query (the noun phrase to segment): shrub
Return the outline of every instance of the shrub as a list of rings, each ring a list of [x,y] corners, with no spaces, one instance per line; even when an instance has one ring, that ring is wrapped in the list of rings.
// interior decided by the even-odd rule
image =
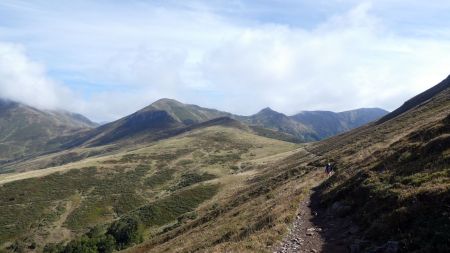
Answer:
[[[116,242],[113,236],[108,234],[104,234],[99,227],[96,227],[80,238],[70,242],[65,246],[62,244],[49,244],[45,246],[43,252],[46,253],[112,253],[116,247]]]
[[[117,249],[123,249],[135,243],[139,243],[143,241],[143,228],[139,219],[130,215],[129,217],[125,217],[111,224],[111,225],[108,229],[107,234],[113,236],[117,244]]]
[[[62,243],[57,243],[59,244],[49,244],[45,245],[44,249],[43,250],[44,253],[57,253],[64,252],[65,247],[64,246]]]
[[[194,173],[188,173],[183,175],[182,174],[180,182],[178,184],[171,188],[171,190],[175,190],[190,186],[195,184],[213,179],[215,179],[217,176],[207,173],[200,174]]]

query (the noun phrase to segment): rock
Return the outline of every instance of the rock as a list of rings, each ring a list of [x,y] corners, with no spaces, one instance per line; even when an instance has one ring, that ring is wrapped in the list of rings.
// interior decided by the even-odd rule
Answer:
[[[315,249],[311,249],[311,252],[315,253],[319,252]]]
[[[314,231],[319,232],[323,231],[322,230],[321,228],[316,228],[312,227],[314,228],[309,228],[308,227],[307,232],[316,232]]]
[[[309,236],[313,236],[314,233],[312,232],[307,232],[306,235]]]

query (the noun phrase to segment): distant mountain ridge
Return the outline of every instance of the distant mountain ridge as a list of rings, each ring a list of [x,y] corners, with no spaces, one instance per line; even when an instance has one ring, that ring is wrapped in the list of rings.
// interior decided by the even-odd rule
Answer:
[[[24,104],[4,99],[0,99],[0,161],[5,161],[13,159],[36,152],[42,152],[54,148],[58,143],[49,141],[55,138],[94,128],[97,125],[82,115],[63,111],[40,110]]]
[[[240,120],[250,125],[259,126],[288,134],[289,134],[297,138],[302,142],[314,141],[320,138],[313,129],[300,122],[294,120],[290,117],[282,113],[277,112],[268,107],[251,116],[244,116],[236,117]]]
[[[230,113],[189,104],[182,103],[173,99],[163,98],[134,113],[110,123],[99,126],[81,115],[64,111],[49,111],[41,110],[22,104],[6,100],[0,100],[0,160],[6,161],[38,152],[45,152],[73,148],[79,146],[99,146],[121,142],[126,142],[132,145],[138,142],[147,142],[157,140],[181,133],[193,126],[217,119],[227,117],[250,127],[248,130],[262,136],[293,142],[304,142],[317,141],[355,128],[384,116],[387,112],[380,109],[361,109],[339,113],[315,111],[311,112],[302,112],[293,116],[288,116],[268,108],[262,110],[254,115],[246,116],[235,115]],[[218,120],[213,123],[227,122]]]
[[[119,141],[124,141],[139,137],[141,139],[158,139],[170,133],[177,132],[173,129],[179,129],[202,123],[219,118],[228,117],[252,127],[253,131],[272,136],[278,136],[273,131],[283,134],[282,139],[297,142],[303,142],[316,141],[360,126],[384,116],[387,112],[381,109],[360,109],[341,113],[323,112],[305,112],[292,116],[288,116],[270,109],[266,108],[251,116],[242,116],[189,104],[185,104],[173,99],[163,98],[132,114],[110,123],[101,126],[90,132],[82,139],[81,144],[93,146],[104,145]],[[78,139],[75,143],[81,143]]]
[[[329,111],[303,111],[290,117],[292,119],[314,130],[320,140],[329,137],[348,131],[361,126],[385,116],[388,112],[385,110],[378,108],[362,108],[359,109],[341,112],[337,113]]]
[[[337,113],[329,111],[303,111],[292,116],[288,116],[282,113],[275,111],[268,107],[263,109],[254,115],[246,116],[237,115],[213,109],[206,108],[195,105],[185,104],[175,100],[165,98],[157,101],[142,110],[163,110],[167,112],[176,120],[185,124],[194,124],[207,121],[219,117],[229,117],[242,122],[248,125],[262,127],[284,133],[296,138],[301,142],[315,141],[330,137],[361,126],[385,116],[389,112],[379,108],[363,108],[347,111]]]

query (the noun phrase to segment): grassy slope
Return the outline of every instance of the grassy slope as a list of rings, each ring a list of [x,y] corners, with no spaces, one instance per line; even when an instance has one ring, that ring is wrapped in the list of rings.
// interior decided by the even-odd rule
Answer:
[[[99,165],[107,167],[113,174],[136,173],[142,170],[132,167],[152,160],[161,160],[172,164],[169,168],[177,171],[158,170],[159,164],[145,173],[142,185],[149,184],[148,189],[138,192],[146,203],[162,200],[165,204],[183,180],[183,171],[197,172],[200,178],[205,173],[216,175],[216,179],[209,180],[207,185],[219,185],[218,192],[196,209],[196,215],[163,226],[149,227],[147,241],[128,250],[130,252],[190,252],[194,251],[217,252],[227,251],[236,252],[270,252],[274,244],[283,237],[296,214],[298,201],[309,195],[309,190],[323,180],[322,167],[325,162],[334,161],[339,165],[336,175],[322,186],[320,193],[324,206],[329,206],[338,201],[351,206],[351,213],[361,228],[361,237],[375,245],[384,243],[388,240],[400,240],[404,251],[446,251],[448,247],[449,180],[448,167],[450,154],[448,137],[449,131],[450,91],[448,90],[426,104],[396,118],[378,125],[370,125],[319,143],[301,146],[295,154],[289,152],[275,156],[269,155],[293,148],[288,145],[276,150],[268,149],[270,143],[255,144],[254,140],[263,140],[247,133],[234,131],[232,144],[238,141],[239,145],[230,145],[229,134],[218,134],[217,127],[207,129],[216,129],[209,134],[203,130],[167,141],[161,141],[157,145],[136,151],[126,157],[122,154],[94,161]],[[241,143],[251,142],[253,147],[241,154],[241,160],[236,158],[237,150],[247,150]],[[201,148],[204,152],[183,153],[193,145]],[[97,172],[101,180],[106,175]],[[190,166],[201,162],[204,166]],[[122,172],[121,167],[130,168]],[[151,156],[158,154],[158,159]]]
[[[296,155],[284,158],[282,163],[273,162],[256,168],[254,173],[236,186],[225,190],[214,198],[212,204],[204,206],[198,218],[190,222],[161,234],[157,234],[150,240],[127,251],[131,252],[193,252],[197,251],[204,252],[271,252],[271,248],[278,242],[287,231],[288,227],[295,217],[298,208],[297,203],[302,199],[308,196],[310,189],[323,179],[322,174],[313,167],[306,164],[313,157],[302,148]]]
[[[331,160],[338,163],[338,172],[335,177],[322,187],[321,194],[324,206],[329,206],[338,201],[352,208],[351,214],[364,231],[361,236],[377,246],[389,240],[395,240],[401,242],[404,252],[448,252],[450,245],[449,235],[450,227],[450,116],[450,88],[426,103],[391,120],[357,130],[314,145],[313,152],[321,156],[321,163]]]
[[[55,141],[51,142],[50,140],[84,130],[90,129],[94,124],[80,115],[65,112],[49,111],[43,111],[21,104],[13,102],[6,102],[0,99],[0,163],[19,158],[36,153],[41,153],[45,151],[52,150],[60,145],[60,142]],[[0,168],[1,173],[3,168]]]
[[[109,222],[129,212],[135,212],[146,222],[147,236],[152,237],[168,226],[178,226],[176,218],[185,213],[193,211],[206,200],[224,195],[228,190],[232,190],[252,175],[251,169],[254,163],[264,163],[251,161],[271,155],[295,149],[295,144],[259,137],[245,131],[230,127],[213,126],[195,130],[177,137],[157,142],[149,146],[130,151],[107,156],[87,159],[81,162],[56,168],[61,172],[45,175],[33,174],[31,178],[10,182],[0,186],[0,240],[1,244],[18,240],[26,246],[36,242],[39,249],[46,242],[57,242],[62,239],[57,234],[65,234],[65,240],[85,232],[88,227]],[[186,222],[182,219],[178,222]]]
[[[325,141],[306,146],[295,154],[262,166],[255,170],[255,174],[237,189],[229,190],[226,195],[215,196],[216,206],[206,206],[202,216],[187,224],[162,234],[157,235],[151,240],[128,251],[131,252],[190,252],[194,251],[215,252],[270,252],[273,246],[285,233],[297,211],[296,203],[307,195],[312,186],[318,185],[323,180],[322,169],[326,162],[333,161],[338,164],[337,174],[318,189],[324,207],[329,207],[338,202],[351,207],[350,214],[361,228],[361,239],[369,241],[368,248],[383,244],[390,240],[400,241],[403,252],[448,252],[450,246],[448,234],[449,229],[450,143],[450,90],[447,90],[431,101],[393,120],[377,125],[373,124]]]
[[[223,117],[207,121],[202,123],[189,126],[179,127],[156,131],[149,130],[129,136],[123,140],[115,142],[111,144],[100,146],[84,146],[63,150],[62,151],[39,156],[6,164],[2,166],[5,171],[10,171],[21,172],[44,169],[47,171],[55,170],[45,168],[60,166],[80,161],[80,162],[92,160],[89,158],[122,153],[128,150],[141,148],[149,145],[149,143],[168,138],[181,135],[184,133],[213,126],[223,126],[232,127],[255,134],[259,136],[295,143],[299,142],[300,140],[290,135],[258,127],[249,127],[233,119]],[[4,175],[0,174],[0,178],[10,177],[10,175]],[[30,175],[35,173],[29,172]]]

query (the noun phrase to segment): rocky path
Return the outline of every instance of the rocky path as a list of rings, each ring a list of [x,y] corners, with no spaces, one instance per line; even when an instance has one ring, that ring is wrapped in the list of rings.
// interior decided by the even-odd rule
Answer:
[[[342,253],[351,251],[350,246],[355,239],[358,229],[348,218],[340,218],[338,214],[334,214],[334,210],[324,210],[317,207],[318,198],[313,193],[310,198],[300,203],[299,212],[292,226],[290,231],[281,244],[274,249],[274,252],[279,253],[309,252]],[[333,209],[339,210],[339,206]]]

